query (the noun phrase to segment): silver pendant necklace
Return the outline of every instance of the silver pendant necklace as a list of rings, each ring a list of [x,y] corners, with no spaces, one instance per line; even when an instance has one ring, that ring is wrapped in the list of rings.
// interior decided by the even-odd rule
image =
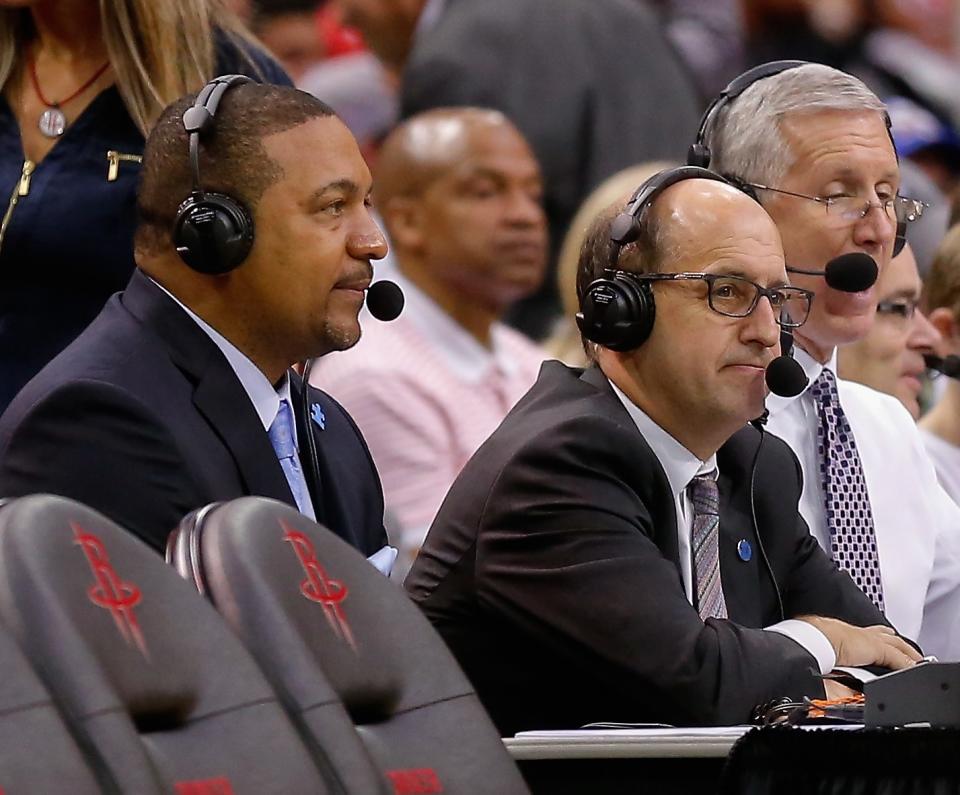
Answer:
[[[36,72],[36,66],[32,55],[28,63],[31,80],[38,98],[47,107],[41,114],[38,121],[38,128],[44,136],[54,139],[61,137],[67,126],[67,120],[61,106],[77,97],[93,84],[106,70],[110,66],[109,61],[105,62],[93,75],[76,90],[67,97],[58,102],[52,102],[46,99],[40,87]]]
[[[66,118],[64,113],[60,110],[59,106],[55,104],[46,109],[40,116],[38,126],[42,134],[49,138],[57,138],[61,136],[66,128]]]

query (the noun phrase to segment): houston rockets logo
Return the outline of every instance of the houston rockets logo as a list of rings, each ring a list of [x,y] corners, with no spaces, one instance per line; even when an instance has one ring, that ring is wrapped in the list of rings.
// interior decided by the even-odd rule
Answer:
[[[321,605],[325,616],[333,631],[356,652],[356,644],[342,606],[348,594],[348,588],[343,582],[329,577],[317,558],[313,542],[304,534],[294,530],[281,520],[280,524],[285,532],[283,538],[291,544],[307,576],[300,584],[300,591],[304,597]]]
[[[234,795],[234,790],[231,785],[230,780],[226,777],[219,777],[210,779],[175,782],[176,795]]]
[[[75,523],[71,522],[77,544],[81,546],[91,568],[95,582],[87,591],[89,598],[94,604],[107,610],[111,613],[118,630],[128,645],[134,644],[145,658],[149,659],[147,648],[134,608],[141,600],[141,591],[133,584],[121,580],[110,562],[106,549],[98,537],[84,531]]]

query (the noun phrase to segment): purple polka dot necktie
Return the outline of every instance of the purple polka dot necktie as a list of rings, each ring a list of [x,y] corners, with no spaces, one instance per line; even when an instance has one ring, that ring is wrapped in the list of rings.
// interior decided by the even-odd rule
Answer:
[[[825,367],[810,389],[818,409],[817,450],[821,479],[824,491],[827,522],[830,534],[832,557],[840,568],[848,572],[856,584],[880,610],[884,609],[883,589],[872,513],[861,461],[849,423],[840,404],[835,375]]]
[[[694,477],[688,486],[688,494],[692,503],[694,512],[692,539],[693,560],[696,580],[697,607],[701,619],[714,618],[728,618],[720,575],[718,530],[719,522],[719,491],[715,479],[708,475]]]

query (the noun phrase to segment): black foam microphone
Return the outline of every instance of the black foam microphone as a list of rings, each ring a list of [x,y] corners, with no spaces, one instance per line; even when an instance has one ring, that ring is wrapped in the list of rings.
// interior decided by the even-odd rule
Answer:
[[[837,257],[829,261],[823,270],[808,270],[787,266],[787,272],[810,275],[823,276],[828,286],[839,291],[854,293],[863,291],[873,286],[878,278],[878,268],[875,260],[869,255],[862,252],[851,252]]]
[[[768,366],[765,373],[765,381],[771,392],[782,397],[794,397],[802,393],[808,384],[808,379],[801,365],[789,355],[779,355]]]
[[[926,353],[923,357],[926,367],[929,369],[954,379],[960,379],[960,356],[952,355],[941,357]]]
[[[809,381],[802,367],[791,355],[794,341],[792,333],[787,330],[781,330],[781,355],[773,359],[767,367],[765,374],[765,380],[768,387],[773,394],[783,397],[795,397],[803,392]]]
[[[372,284],[367,290],[366,299],[367,308],[373,317],[381,321],[392,321],[400,315],[404,306],[404,297],[401,289],[396,283],[385,280],[381,280]]]

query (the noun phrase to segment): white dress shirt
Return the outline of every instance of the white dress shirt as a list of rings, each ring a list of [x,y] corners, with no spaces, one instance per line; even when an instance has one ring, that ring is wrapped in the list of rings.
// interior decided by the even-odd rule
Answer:
[[[960,448],[923,428],[920,428],[920,433],[927,452],[934,464],[940,484],[953,500],[960,505]]]
[[[611,386],[662,466],[674,497],[677,520],[677,533],[682,579],[687,599],[692,605],[694,581],[691,548],[694,514],[692,502],[686,488],[697,475],[708,475],[716,479],[718,470],[715,454],[703,462],[666,431],[658,425],[626,396],[612,381]],[[763,629],[777,632],[791,638],[809,652],[816,660],[822,674],[829,673],[837,662],[832,645],[823,633],[807,622],[793,619],[787,619]],[[721,586],[724,575],[721,569]]]
[[[960,509],[941,488],[914,421],[899,400],[858,383],[837,379],[839,398],[857,444],[873,515],[887,618],[901,634],[916,640],[925,651],[943,660],[960,660]],[[820,471],[816,453],[818,413],[809,388],[795,399],[770,395],[766,401],[769,412],[768,430],[787,442],[799,459],[804,479],[800,511],[815,538],[829,554],[830,543]],[[798,347],[794,353],[812,385],[824,367]],[[836,373],[836,354],[826,365]]]

